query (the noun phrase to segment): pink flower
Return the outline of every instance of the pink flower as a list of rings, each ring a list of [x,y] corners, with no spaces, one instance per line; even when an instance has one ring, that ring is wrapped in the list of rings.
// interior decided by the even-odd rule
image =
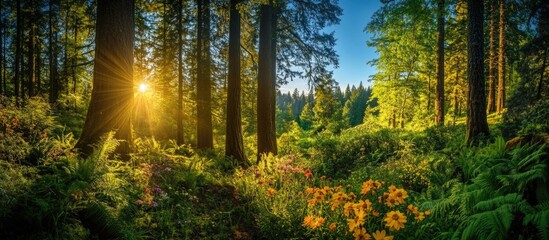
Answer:
[[[155,201],[152,201],[150,204],[150,206],[155,207],[159,206],[157,205],[159,204]]]
[[[140,205],[143,204],[143,201],[140,199],[136,200],[135,203],[136,205]]]
[[[307,179],[308,179],[312,178],[313,174],[312,173],[309,169],[305,169],[307,170],[304,170],[304,174]]]

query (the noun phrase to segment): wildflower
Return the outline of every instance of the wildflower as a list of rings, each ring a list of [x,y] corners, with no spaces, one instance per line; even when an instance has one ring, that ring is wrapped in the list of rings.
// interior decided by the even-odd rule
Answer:
[[[361,229],[356,229],[356,231],[354,231],[353,236],[354,236],[356,240],[370,240],[371,238],[371,237],[366,231],[364,228],[359,228]]]
[[[353,206],[355,205],[351,202],[347,202],[344,206],[344,215],[346,216],[350,216],[353,211]]]
[[[172,170],[172,168],[168,167],[167,167],[163,170],[166,172],[171,172]]]
[[[372,232],[372,237],[376,240],[393,240],[393,236],[388,236],[387,237],[386,232],[385,230],[379,231],[379,230],[377,231],[373,233]]]
[[[302,226],[307,227],[311,225],[311,224],[314,220],[314,216],[310,215],[309,215],[305,217],[303,222]]]
[[[325,219],[322,217],[318,217],[318,218],[312,215],[309,215],[305,217],[302,226],[306,227],[310,227],[311,229],[315,229],[319,227],[324,223]]]
[[[346,194],[343,192],[338,192],[332,195],[331,208],[332,211],[342,203],[345,202],[348,198],[347,194]]]
[[[431,214],[430,210],[428,210],[424,212],[426,216],[429,216]]]
[[[370,192],[372,189],[374,183],[372,179],[369,180],[363,183],[361,191],[361,194],[364,195]]]
[[[134,202],[136,203],[134,204],[139,205],[143,204],[143,200],[139,199]]]
[[[320,179],[322,180],[326,179],[326,176],[321,176]]]
[[[423,212],[418,212],[418,214],[416,214],[415,219],[418,223],[419,222],[422,221],[425,217],[425,216]]]
[[[360,208],[366,211],[371,211],[372,209],[372,203],[367,199],[365,200],[360,200],[358,203],[354,204],[355,209],[356,208]]]
[[[347,219],[347,222],[349,229],[350,232],[354,232],[356,228],[357,229],[361,227],[360,226],[363,224],[364,220],[357,217],[356,217],[352,219]]]
[[[398,203],[399,204],[403,204],[405,203],[404,198],[405,200],[408,196],[407,192],[403,189],[396,189],[395,191],[390,194],[390,196],[394,198]]]
[[[155,207],[159,206],[157,205],[159,204],[155,201],[152,201],[150,204],[150,206]]]
[[[335,231],[336,227],[336,224],[335,223],[331,223],[329,226],[330,231]]]
[[[305,169],[307,170],[304,170],[304,174],[307,179],[308,179],[312,178],[313,174],[312,173],[309,169]]]
[[[398,211],[392,211],[388,213],[387,212],[386,218],[383,220],[386,222],[386,226],[389,227],[390,230],[399,230],[402,228],[404,228],[404,224],[406,223],[406,216]]]
[[[158,193],[163,193],[163,190],[162,189],[158,187],[154,187],[152,190],[153,192]]]
[[[372,214],[374,217],[379,217],[380,213],[377,211],[373,211]]]
[[[386,199],[385,204],[386,206],[390,207],[394,207],[394,206],[399,204],[399,202],[394,198],[390,196],[390,197]]]
[[[417,214],[418,210],[418,208],[412,205],[409,205],[407,208],[407,209],[410,213]]]
[[[314,191],[314,189],[310,187],[308,187],[305,192],[306,192],[307,195],[312,194]]]
[[[272,188],[268,188],[267,191],[267,195],[270,197],[274,196],[277,192],[278,191]]]

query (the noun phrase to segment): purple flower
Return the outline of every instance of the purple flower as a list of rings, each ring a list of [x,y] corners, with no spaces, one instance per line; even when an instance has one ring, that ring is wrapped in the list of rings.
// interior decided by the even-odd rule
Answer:
[[[163,170],[166,172],[171,172],[172,170],[172,168],[168,167],[167,167]]]
[[[152,192],[159,193],[163,193],[163,190],[162,189],[158,187],[154,187],[152,190],[154,191]]]
[[[150,206],[155,207],[159,206],[157,205],[159,204],[155,201],[152,201],[150,204]]]

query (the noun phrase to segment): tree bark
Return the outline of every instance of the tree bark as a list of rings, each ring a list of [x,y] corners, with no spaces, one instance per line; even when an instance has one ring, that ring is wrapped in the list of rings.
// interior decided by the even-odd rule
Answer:
[[[438,0],[438,14],[437,27],[438,31],[437,52],[437,76],[436,97],[435,106],[436,110],[436,114],[435,123],[438,125],[444,125],[445,110],[444,109],[444,62],[444,12],[445,14],[444,7],[445,5],[444,0]]]
[[[4,61],[5,63],[4,54],[4,37],[5,27],[3,21],[3,13],[4,11],[3,6],[3,2],[4,1],[0,0],[0,95],[4,95],[5,96],[7,95],[5,86],[4,81],[4,73],[5,75],[4,68],[5,66]]]
[[[33,97],[35,93],[34,87],[36,80],[36,66],[35,43],[36,28],[35,23],[35,9],[34,2],[35,1],[31,0],[29,6],[29,17],[28,24],[29,29],[28,48],[28,76],[27,85],[28,97]]]
[[[499,17],[500,15],[499,24],[499,45],[498,68],[498,88],[497,105],[496,110],[499,114],[502,112],[505,106],[505,67],[506,55],[505,57],[506,52],[505,28],[506,28],[504,6],[505,2],[504,0],[500,0],[500,8]]]
[[[488,103],[487,112],[492,113],[496,111],[496,86],[495,82],[496,66],[495,62],[496,60],[495,36],[495,22],[494,18],[496,9],[493,0],[486,1],[489,5],[490,16],[489,31],[489,75],[488,79],[489,84],[488,88]]]
[[[475,145],[478,144],[480,137],[489,135],[486,113],[485,83],[484,78],[484,54],[483,50],[484,46],[483,33],[483,1],[473,0],[467,0],[468,12],[467,26],[468,32],[468,85],[467,130],[467,143]]]
[[[49,101],[52,105],[56,103],[59,97],[59,81],[57,67],[57,51],[56,47],[57,41],[57,33],[54,26],[56,22],[55,13],[53,8],[54,0],[49,0],[49,60],[49,70],[50,80],[49,85],[50,83],[49,90]]]
[[[235,159],[239,165],[244,166],[248,165],[244,150],[241,121],[241,96],[240,55],[240,42],[241,32],[240,13],[237,7],[241,0],[231,0],[230,5],[229,41],[228,79],[227,94],[226,136],[225,153],[226,157],[231,157]]]
[[[178,34],[177,38],[178,44],[178,87],[178,97],[177,120],[177,138],[176,140],[178,145],[182,145],[184,142],[183,116],[183,63],[182,54],[183,56],[182,48],[183,42],[182,37],[183,33],[182,29],[183,25],[182,11],[183,1],[178,1],[177,4],[178,8],[177,9],[177,30]]]
[[[123,141],[117,149],[117,153],[121,154],[123,158],[128,158],[131,148],[132,139],[131,132],[131,119],[133,104],[133,54],[134,32],[134,0],[97,0],[96,47],[95,51],[93,89],[86,121],[80,138],[76,146],[83,155],[89,155],[93,150],[92,144],[96,143],[106,132],[116,131],[115,138]]]
[[[542,94],[544,79],[544,75],[547,64],[547,49],[545,49],[544,52],[544,58],[541,69],[540,78],[537,91],[537,100],[539,100],[542,98]]]
[[[213,133],[212,126],[211,103],[211,75],[210,36],[210,0],[198,0],[197,42],[198,71],[197,82],[197,148],[203,150],[213,149]]]
[[[21,0],[17,0],[16,3],[16,34],[15,43],[14,76],[13,80],[14,86],[14,95],[16,98],[16,103],[18,104],[19,103],[18,99],[20,95],[20,81],[21,75],[20,77],[21,51],[22,26],[21,11]]]
[[[257,136],[258,152],[257,161],[260,161],[262,155],[271,153],[277,155],[276,133],[275,114],[275,88],[276,80],[275,82],[276,71],[275,67],[276,63],[276,53],[274,53],[276,41],[275,40],[275,30],[274,5],[271,0],[270,3],[261,5],[260,14],[259,52],[258,69],[258,81],[257,104]]]

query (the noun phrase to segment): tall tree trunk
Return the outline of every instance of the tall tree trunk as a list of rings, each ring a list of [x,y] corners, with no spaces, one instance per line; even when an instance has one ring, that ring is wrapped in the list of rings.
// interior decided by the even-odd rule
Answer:
[[[74,44],[73,48],[74,54],[72,60],[72,64],[71,69],[73,84],[73,92],[74,96],[76,96],[77,88],[77,79],[78,51],[78,20],[77,16],[74,16]],[[74,98],[74,109],[76,112],[77,108],[77,100],[78,99]]]
[[[428,76],[427,97],[428,98],[427,101],[427,113],[430,114],[431,110],[431,75],[429,72]]]
[[[36,32],[35,23],[35,7],[34,0],[31,0],[29,6],[29,17],[28,24],[29,29],[28,50],[28,76],[27,85],[28,97],[33,97],[35,93],[34,87],[36,80],[36,67],[35,44],[35,36]]]
[[[53,6],[54,4],[54,0],[49,0],[49,51],[48,49],[49,55],[49,70],[50,84],[49,101],[52,105],[56,103],[59,97],[59,81],[57,67],[57,51],[56,47],[57,41],[57,33],[54,26],[56,22],[55,14]]]
[[[4,83],[4,68],[5,64],[4,63],[5,61],[4,56],[4,36],[5,28],[3,20],[3,14],[4,10],[3,6],[3,2],[4,1],[0,0],[0,95],[2,95],[7,96],[6,91]]]
[[[85,124],[79,140],[76,146],[84,156],[93,152],[92,144],[97,143],[101,136],[110,131],[116,131],[115,138],[123,140],[117,149],[117,153],[121,154],[123,158],[127,158],[132,141],[130,124],[133,105],[133,54],[134,32],[134,0],[97,0],[96,45],[94,65],[94,74],[92,95]]]
[[[444,60],[444,23],[445,5],[444,0],[438,0],[438,12],[437,29],[438,35],[437,40],[437,75],[436,98],[435,105],[436,110],[436,114],[435,123],[438,125],[444,125],[444,117],[445,113],[444,106]]]
[[[261,156],[268,153],[277,154],[276,135],[275,112],[275,88],[276,80],[274,77],[277,71],[274,67],[276,63],[275,53],[273,53],[275,41],[274,6],[271,0],[270,3],[261,5],[260,14],[259,50],[258,71],[257,113],[257,136],[258,152],[257,161],[261,161]]]
[[[504,6],[505,2],[504,0],[500,0],[500,4],[499,35],[499,45],[498,68],[498,90],[497,103],[496,112],[501,113],[505,106],[505,69],[506,55],[505,57],[506,52],[505,47],[506,47],[505,32],[506,27],[505,18]]]
[[[226,133],[225,156],[234,158],[237,161],[239,165],[247,166],[248,165],[244,150],[241,121],[241,91],[240,60],[240,38],[241,34],[240,15],[239,11],[237,7],[241,0],[231,0],[230,11],[229,37],[228,84],[227,88]]]
[[[496,111],[496,86],[495,82],[496,66],[496,58],[495,35],[495,21],[494,19],[496,10],[495,5],[493,0],[486,1],[489,5],[490,16],[489,31],[489,75],[488,79],[489,84],[488,95],[488,103],[487,112],[492,113]]]
[[[212,125],[211,102],[211,75],[210,36],[210,0],[198,0],[198,9],[197,40],[198,56],[197,97],[197,148],[204,150],[213,149],[213,134]]]
[[[15,43],[14,76],[13,80],[14,86],[14,95],[16,98],[16,103],[18,104],[19,103],[18,99],[20,95],[20,82],[21,78],[20,74],[21,66],[20,68],[21,60],[21,49],[22,29],[21,6],[21,0],[17,0],[16,3],[16,34]]]
[[[544,59],[542,65],[540,74],[540,78],[537,91],[537,100],[540,100],[542,97],[543,84],[544,80],[544,75],[547,64],[547,49],[545,49],[544,52]]]
[[[178,97],[177,120],[177,144],[181,146],[184,142],[183,116],[183,60],[182,56],[183,54],[182,50],[183,40],[182,41],[183,33],[182,29],[183,27],[183,22],[182,13],[183,1],[178,1],[177,4],[178,8],[177,9],[177,29],[178,55]]]
[[[484,54],[483,50],[484,46],[483,31],[483,1],[473,0],[468,0],[467,2],[468,12],[467,25],[468,33],[468,80],[469,84],[468,88],[467,127],[467,143],[475,145],[478,144],[479,139],[482,135],[487,136],[489,135],[489,131],[486,116],[486,103],[485,92],[484,69]]]

